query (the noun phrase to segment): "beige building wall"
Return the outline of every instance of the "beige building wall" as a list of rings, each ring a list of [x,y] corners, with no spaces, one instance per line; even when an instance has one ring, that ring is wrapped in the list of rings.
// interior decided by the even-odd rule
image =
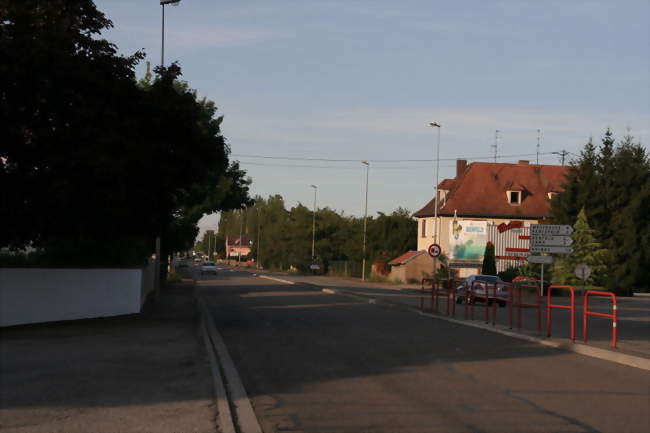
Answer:
[[[398,280],[405,283],[411,280],[421,281],[424,277],[430,277],[432,273],[433,263],[433,259],[427,254],[421,254],[404,265],[396,266],[391,266],[391,271],[388,277],[391,281]]]
[[[418,218],[418,225],[417,240],[418,250],[427,250],[429,246],[434,242],[434,217],[427,217],[425,218]],[[439,216],[438,218],[440,222],[438,243],[441,247],[443,254],[449,254],[450,250],[450,229],[455,217]],[[523,221],[519,219],[487,218],[479,218],[457,217],[458,220],[468,220],[487,221],[489,224],[498,225],[502,223],[508,223],[514,220]],[[473,274],[480,273],[480,267],[478,268],[460,268],[458,277],[463,278]],[[538,224],[539,220],[523,220],[525,228],[532,224]],[[426,236],[422,237],[422,220],[426,221]]]

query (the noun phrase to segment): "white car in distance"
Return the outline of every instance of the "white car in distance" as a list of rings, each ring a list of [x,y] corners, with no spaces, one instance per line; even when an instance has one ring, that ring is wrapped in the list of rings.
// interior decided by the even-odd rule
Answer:
[[[213,262],[208,262],[201,263],[200,270],[201,275],[206,274],[212,274],[217,275],[217,268],[215,263]]]

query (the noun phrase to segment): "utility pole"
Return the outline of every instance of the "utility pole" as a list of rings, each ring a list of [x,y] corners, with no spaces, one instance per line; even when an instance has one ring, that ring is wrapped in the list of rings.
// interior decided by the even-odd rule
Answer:
[[[260,257],[260,250],[261,246],[260,242],[261,224],[261,210],[258,206],[257,210],[258,212],[258,222],[257,243],[257,259],[256,257],[257,264],[257,268],[261,270]]]
[[[539,160],[540,146],[540,142],[541,130],[539,129],[537,129],[537,155],[536,164],[539,165]]]
[[[497,160],[498,145],[499,133],[501,131],[497,130],[495,132],[495,140],[494,145],[490,146],[494,148],[494,161],[496,164]]]
[[[566,156],[568,156],[570,152],[566,151],[567,150],[563,150],[559,152],[552,152],[552,154],[555,154],[560,156],[561,160],[561,165],[564,166],[565,164],[565,160]]]
[[[243,222],[244,218],[244,210],[243,208],[240,212],[240,226],[239,241],[238,260],[238,265],[239,265],[241,261],[242,241]]]
[[[438,244],[438,233],[439,227],[438,218],[439,196],[438,186],[439,182],[439,168],[440,140],[440,135],[441,125],[436,122],[432,122],[428,124],[433,127],[437,128],[437,135],[436,158],[435,185],[434,215],[434,228],[433,235],[434,243]],[[436,272],[437,263],[437,259],[435,257],[433,260],[433,265],[432,278],[435,278]]]
[[[314,190],[314,199],[312,225],[312,241],[311,260],[311,264],[314,265],[315,263],[315,223],[316,211],[317,195],[317,191],[318,187],[315,185],[310,185]]]
[[[362,281],[365,281],[365,276],[366,254],[367,232],[367,219],[368,197],[368,181],[369,165],[370,165],[368,161],[361,161],[366,167],[366,177],[365,200],[364,224],[363,235],[363,250],[362,255],[363,253],[362,262]]]

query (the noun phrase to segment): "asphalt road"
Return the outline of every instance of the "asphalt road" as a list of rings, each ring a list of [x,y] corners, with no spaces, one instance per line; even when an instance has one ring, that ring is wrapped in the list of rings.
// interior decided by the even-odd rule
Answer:
[[[650,376],[644,371],[546,347],[473,328],[355,301],[347,297],[325,294],[317,288],[264,280],[242,271],[224,271],[216,277],[206,276],[197,282],[237,367],[264,432],[478,432],[604,432],[621,433],[650,431]]]

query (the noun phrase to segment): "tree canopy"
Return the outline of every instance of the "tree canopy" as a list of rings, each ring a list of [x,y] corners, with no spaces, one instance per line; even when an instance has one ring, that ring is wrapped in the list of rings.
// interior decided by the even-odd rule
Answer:
[[[617,145],[612,132],[608,129],[603,136],[600,147],[596,148],[591,139],[585,146],[578,159],[572,163],[567,175],[564,192],[557,195],[551,202],[551,213],[554,220],[561,224],[575,225],[583,208],[584,219],[580,224],[584,226],[588,219],[587,232],[593,227],[593,240],[587,239],[585,244],[598,245],[591,248],[589,254],[603,255],[603,265],[601,272],[596,273],[594,283],[605,286],[622,294],[627,294],[639,290],[647,290],[650,279],[650,197],[650,161],[644,148],[628,133]]]
[[[302,271],[307,271],[311,262],[312,224],[313,211],[302,204],[286,209],[282,196],[274,195],[267,198],[256,197],[253,206],[240,211],[222,212],[219,224],[219,236],[238,236],[240,231],[249,236],[253,244],[251,254],[251,259],[259,259],[265,268],[271,267],[285,269],[292,267]],[[348,261],[360,264],[362,259],[363,219],[344,215],[329,208],[320,208],[316,212],[315,249],[315,259],[325,272],[334,261]],[[368,216],[367,235],[367,256],[368,264],[375,261],[386,262],[409,250],[416,250],[416,223],[407,209],[399,208],[390,214],[379,213],[376,217]],[[203,240],[201,247],[206,244]]]
[[[0,2],[0,113],[0,184],[2,188],[5,225],[12,228],[0,233],[0,247],[19,249],[30,247],[44,251],[51,262],[97,265],[139,264],[153,249],[154,238],[161,235],[166,252],[190,248],[197,233],[196,222],[206,213],[239,207],[249,202],[248,189],[250,182],[238,165],[229,161],[229,148],[220,132],[222,120],[213,101],[197,98],[196,92],[180,81],[181,69],[176,63],[167,68],[157,68],[155,80],[136,83],[134,67],[145,55],[140,51],[126,57],[118,54],[116,46],[99,36],[113,24],[88,0],[28,0],[19,2]]]

